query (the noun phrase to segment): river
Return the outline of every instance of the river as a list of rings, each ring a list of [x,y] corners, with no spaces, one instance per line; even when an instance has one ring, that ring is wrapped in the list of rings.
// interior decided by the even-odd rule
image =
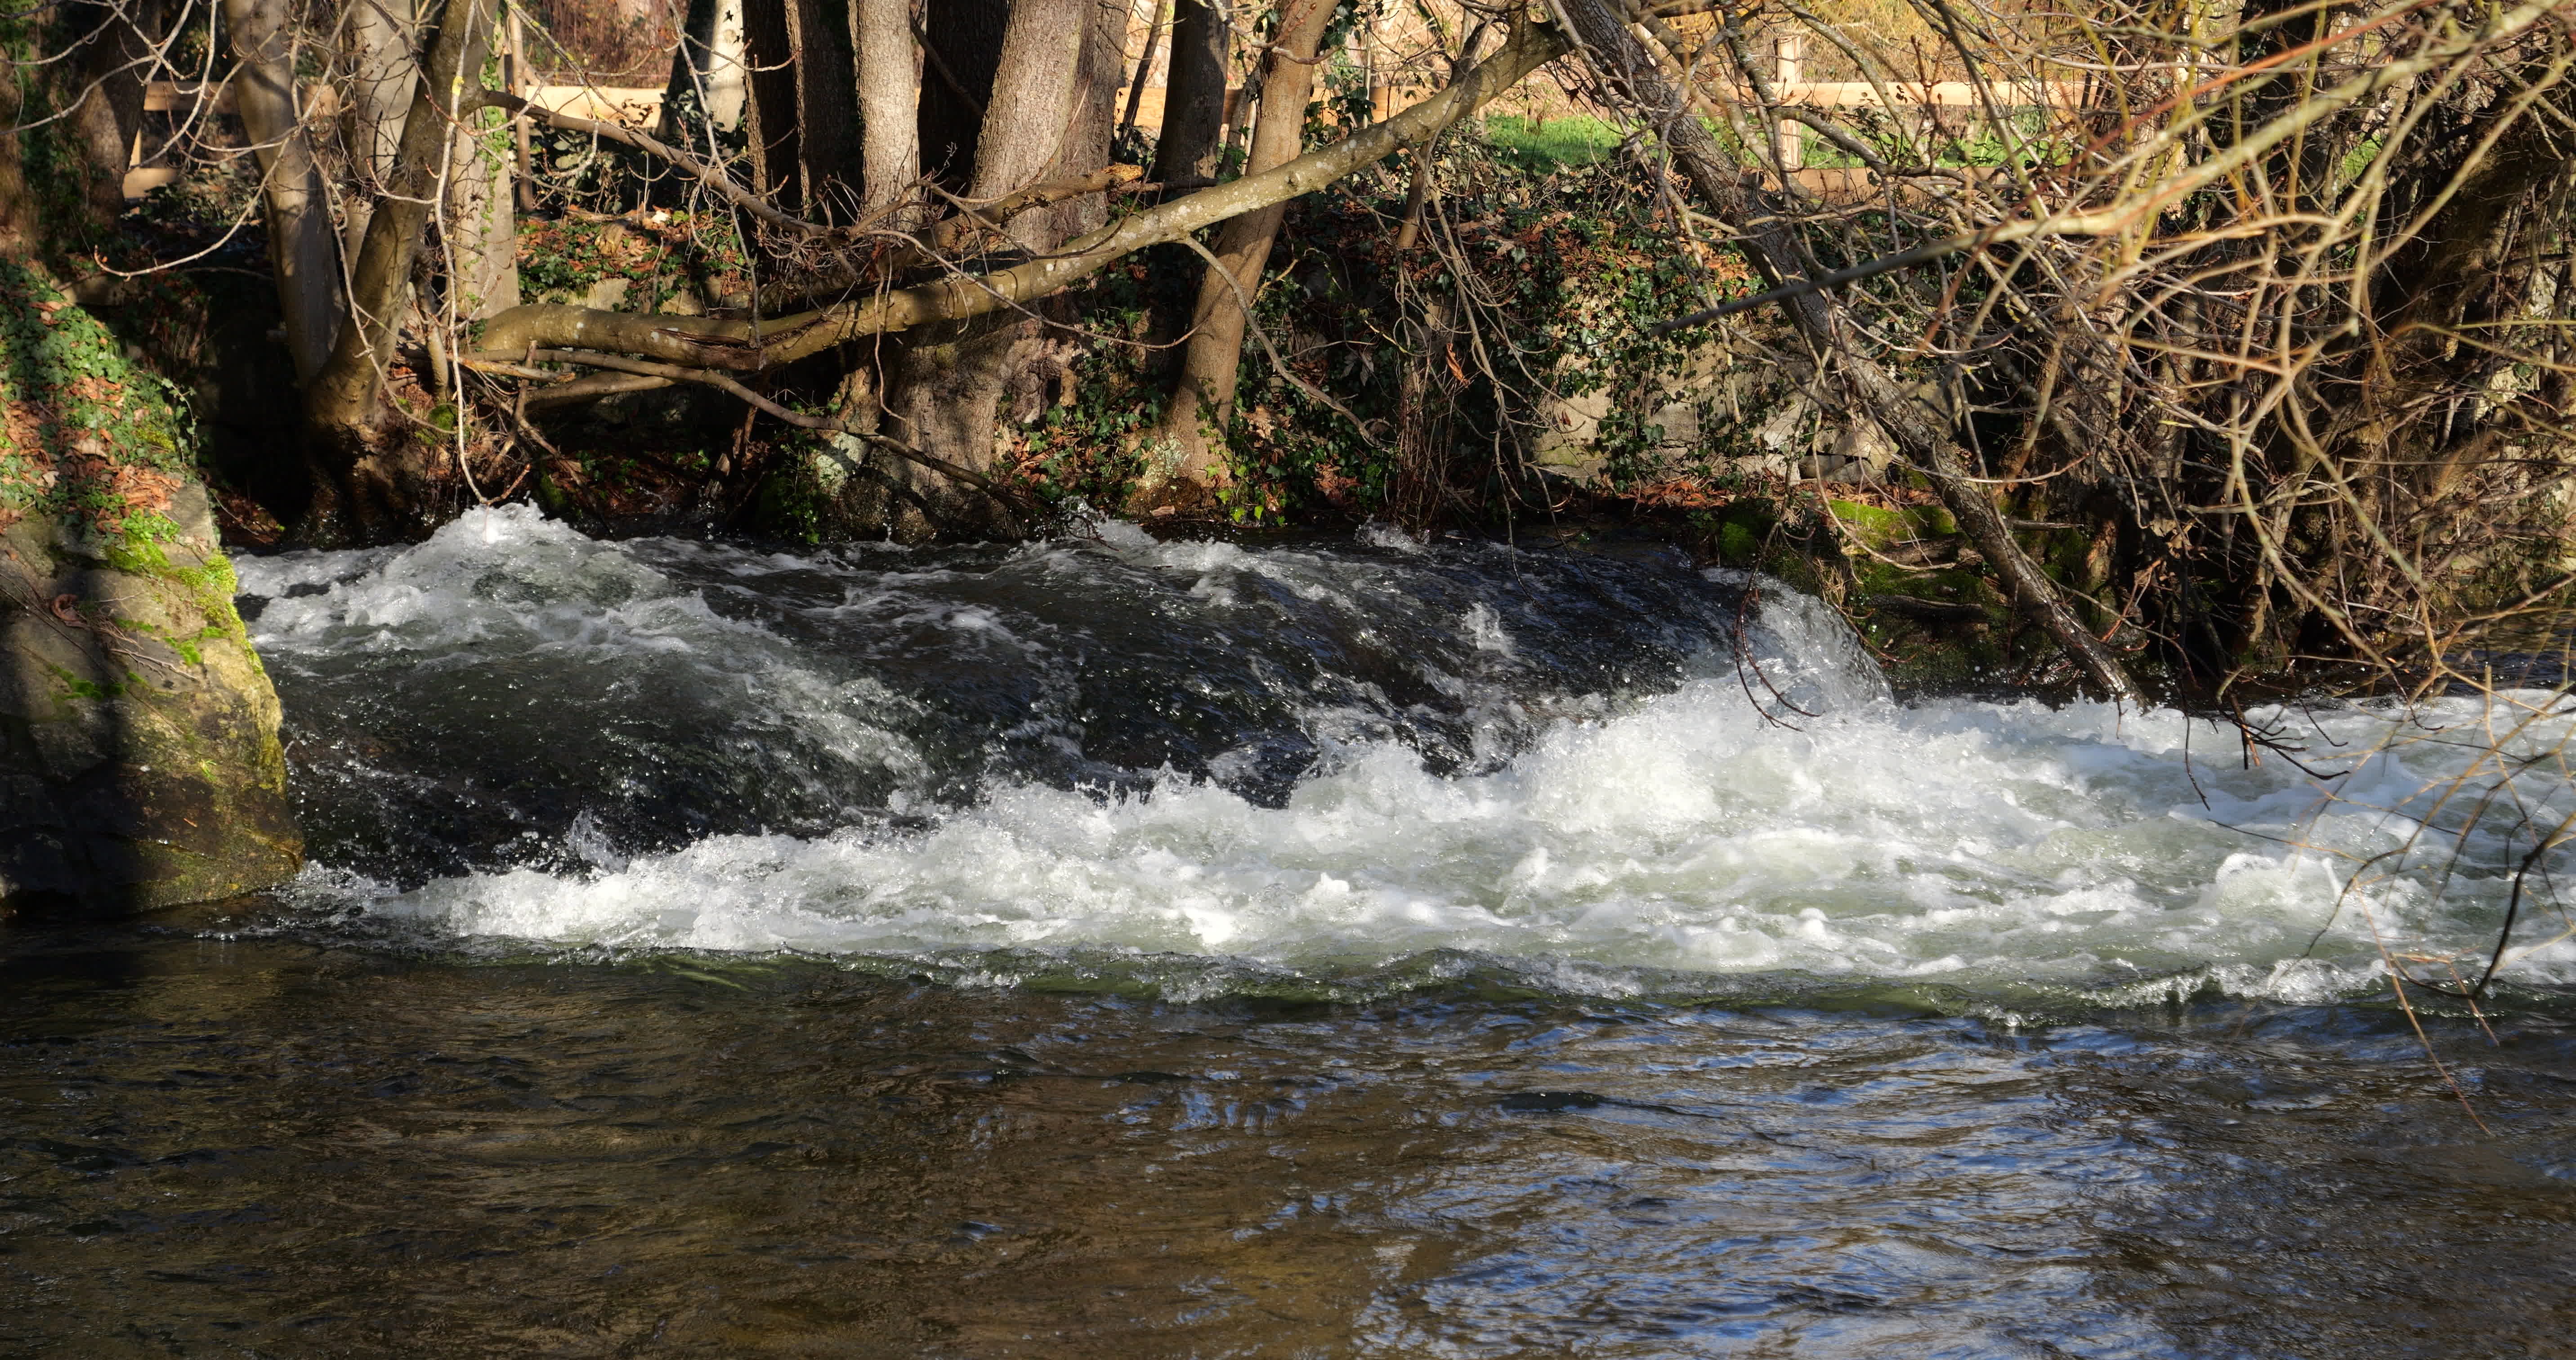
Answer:
[[[2261,710],[2274,750],[2174,712],[1890,692],[1867,655],[1817,601],[1651,547],[1421,543],[1398,534],[1162,543],[1127,524],[1027,547],[773,549],[673,539],[596,540],[518,506],[472,513],[415,547],[243,559],[243,609],[282,698],[311,869],[284,893],[129,925],[21,927],[0,939],[0,1355],[1777,1356],[2508,1356],[2576,1354],[2576,969],[2560,851],[2532,848],[2576,808],[2562,747],[2576,722],[2545,692]],[[2440,982],[2484,968],[2510,909],[2516,924],[2484,1002],[2389,993],[2389,959]]]

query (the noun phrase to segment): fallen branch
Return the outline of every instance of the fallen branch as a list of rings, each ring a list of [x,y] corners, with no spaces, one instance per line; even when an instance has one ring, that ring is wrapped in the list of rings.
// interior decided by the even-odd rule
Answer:
[[[788,409],[723,372],[630,359],[623,356],[573,350],[535,350],[528,356],[532,362],[574,364],[678,382],[688,382],[719,388],[783,422],[804,429],[847,434],[978,490],[1004,507],[1014,518],[1028,514],[1033,508],[1028,501],[981,474],[878,433],[854,427],[833,418],[807,415]],[[509,372],[505,366],[482,364],[486,371]]]
[[[1425,140],[1569,48],[1555,27],[1528,23],[1498,52],[1427,101],[1284,165],[1164,203],[1070,242],[1060,251],[984,275],[962,275],[772,320],[738,320],[608,312],[569,306],[534,305],[508,309],[486,323],[477,357],[508,360],[538,349],[571,349],[640,356],[695,368],[749,372],[789,363],[854,339],[908,330],[924,323],[957,321],[1018,307],[1084,279],[1137,250],[1186,237],[1210,225],[1320,189],[1377,160]]]

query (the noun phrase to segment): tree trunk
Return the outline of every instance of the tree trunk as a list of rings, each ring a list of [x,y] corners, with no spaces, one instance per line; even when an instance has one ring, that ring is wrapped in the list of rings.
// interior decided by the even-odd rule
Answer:
[[[1227,80],[1228,32],[1224,18],[1208,0],[1176,0],[1165,101],[1152,177],[1161,182],[1213,179],[1224,119]]]
[[[239,68],[236,104],[247,134],[256,147],[263,176],[263,204],[287,343],[299,382],[310,383],[324,366],[341,326],[342,310],[338,252],[323,186],[300,115],[287,26],[293,15],[289,0],[223,0],[224,19]]]
[[[801,156],[796,97],[797,91],[796,53],[790,12],[801,0],[742,0],[749,96],[746,109],[753,188],[775,199],[783,209],[795,214],[803,211],[797,169]]]
[[[0,80],[0,251],[36,248],[45,233],[37,211],[39,199],[27,183],[23,145],[27,84]]]
[[[824,220],[845,217],[858,198],[858,147],[852,133],[857,114],[845,6],[814,0],[745,0],[746,55],[749,63],[751,144],[756,183],[788,210]]]
[[[695,109],[717,132],[730,133],[739,127],[749,92],[745,62],[745,25],[742,0],[690,0],[658,123],[661,140],[687,146],[694,140],[687,127],[687,112]]]
[[[1284,202],[1238,217],[1222,227],[1214,253],[1220,267],[1205,272],[1178,383],[1160,434],[1178,449],[1178,458],[1151,471],[1139,494],[1147,500],[1169,504],[1197,504],[1229,479],[1221,454],[1232,413],[1243,342],[1250,320],[1241,303],[1256,296],[1264,266],[1285,213]],[[1338,0],[1296,0],[1287,7],[1264,84],[1247,172],[1258,173],[1293,160],[1301,153],[1304,118],[1313,92],[1317,52]]]
[[[1074,87],[1069,103],[1070,117],[1055,160],[1039,177],[1046,182],[1060,182],[1107,167],[1113,150],[1117,90],[1125,78],[1126,12],[1122,7],[1095,3],[1077,60]],[[1060,241],[1097,229],[1107,218],[1107,194],[1081,194],[1052,206],[1054,239]]]
[[[1133,129],[1139,113],[1142,97],[1153,69],[1164,27],[1161,21],[1160,4],[1156,3],[1148,6],[1145,45],[1136,65],[1124,111],[1112,140],[1123,139]]]
[[[1116,85],[1123,74],[1123,32],[1105,39],[1097,0],[1018,0],[1011,6],[974,152],[967,198],[987,202],[1040,181],[1097,168],[1105,162]],[[918,449],[981,474],[996,463],[1005,397],[1016,395],[1011,414],[1029,419],[1047,403],[1070,348],[1033,315],[1013,312],[927,328],[907,340],[889,366],[885,411],[892,434]],[[993,522],[991,502],[907,463],[885,469],[904,499],[924,509],[926,529],[970,534],[1007,532]],[[1016,243],[1033,252],[1050,250],[1080,227],[1086,215],[1099,215],[1097,195],[1019,212],[1003,224]]]
[[[789,11],[795,50],[796,104],[800,125],[799,190],[817,220],[853,221],[861,196],[862,170],[849,7],[844,0],[792,0]]]
[[[513,150],[502,138],[507,121],[490,110],[467,114],[463,125],[453,131],[454,145],[446,188],[447,208],[444,231],[448,270],[445,282],[456,316],[463,320],[484,320],[520,303],[516,253]]]
[[[2116,701],[2138,702],[2137,690],[2116,658],[2082,626],[2047,577],[2021,549],[1985,491],[1974,482],[1951,436],[1877,362],[1841,343],[1826,298],[1811,291],[1786,301],[1785,310],[1820,364],[1836,366],[1855,406],[1875,420],[1932,486],[2017,604],[2039,622],[2090,681]],[[1601,0],[1559,0],[1592,67],[1610,89],[1624,94],[1679,161],[1686,175],[1721,220],[1749,224],[1741,246],[1758,271],[1774,286],[1804,278],[1802,259],[1778,212],[1755,190],[1638,41]]]
[[[1075,97],[1082,73],[1081,57],[1095,0],[1014,0],[976,147],[975,171],[967,198],[989,201],[1043,180],[1073,135]],[[1005,231],[1026,248],[1042,251],[1055,243],[1051,212],[1033,208],[1003,224]]]
[[[885,211],[903,202],[919,173],[919,60],[910,23],[911,0],[851,0],[851,19],[857,66],[857,93],[863,142],[863,215]],[[886,224],[899,230],[914,224],[908,212]]]
[[[401,140],[404,117],[410,107],[418,78],[413,49],[418,18],[412,0],[374,0],[356,5],[349,13],[346,37],[349,78],[345,137],[353,180],[346,201],[343,246],[345,257],[354,259],[365,236],[374,205],[392,171]]]
[[[382,433],[382,372],[393,359],[394,342],[408,309],[409,284],[450,150],[449,137],[490,55],[496,16],[495,0],[446,0],[425,73],[405,121],[386,197],[376,208],[350,275],[349,319],[321,370],[306,386],[305,409],[310,454],[315,462],[315,499],[298,530],[306,540],[388,539],[417,526],[419,481],[415,450]],[[272,3],[276,0],[232,0],[236,3]]]

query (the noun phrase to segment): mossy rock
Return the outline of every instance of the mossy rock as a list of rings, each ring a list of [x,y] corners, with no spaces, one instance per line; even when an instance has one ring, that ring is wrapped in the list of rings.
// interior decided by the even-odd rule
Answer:
[[[0,255],[0,915],[34,900],[68,900],[96,908],[147,908],[226,897],[283,882],[301,867],[301,844],[287,802],[277,699],[234,608],[235,575],[220,551],[208,497],[193,468],[194,428],[170,387],[129,360],[115,338],[33,263]]]
[[[1955,521],[1947,509],[1939,507],[1888,508],[1852,501],[1835,499],[1827,503],[1841,531],[1872,548],[1883,548],[1900,543],[1949,537],[1958,533]]]
[[[1742,568],[1761,568],[1779,519],[1778,507],[1767,499],[1747,497],[1715,509],[1694,513],[1695,528],[1705,539],[1705,551],[1725,565]]]
[[[278,701],[234,608],[235,575],[220,551],[204,490],[191,481],[172,494],[167,512],[113,536],[49,514],[22,518],[0,535],[0,903],[52,897],[103,908],[150,908],[226,897],[282,883],[300,869],[303,848],[287,802]]]

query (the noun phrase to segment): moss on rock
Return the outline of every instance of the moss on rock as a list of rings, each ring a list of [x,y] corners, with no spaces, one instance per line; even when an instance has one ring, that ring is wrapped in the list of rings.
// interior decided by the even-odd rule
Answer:
[[[153,907],[219,898],[280,883],[300,868],[302,846],[287,804],[277,699],[233,604],[234,573],[221,553],[208,497],[192,466],[189,422],[165,385],[129,363],[112,337],[32,267],[7,262],[0,270],[0,568],[0,910],[33,897],[66,898],[97,907]]]

